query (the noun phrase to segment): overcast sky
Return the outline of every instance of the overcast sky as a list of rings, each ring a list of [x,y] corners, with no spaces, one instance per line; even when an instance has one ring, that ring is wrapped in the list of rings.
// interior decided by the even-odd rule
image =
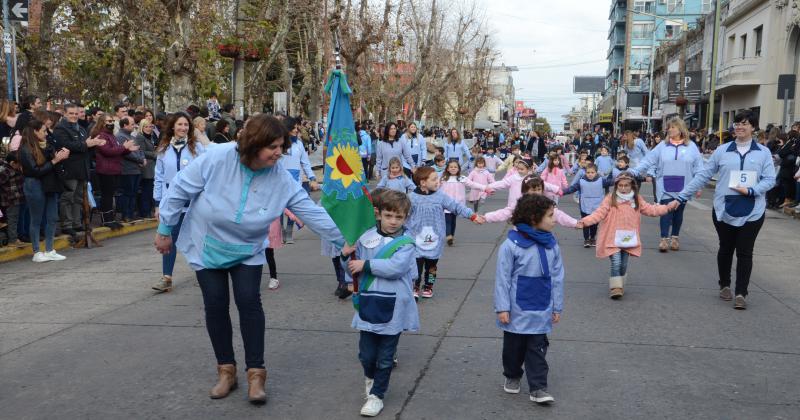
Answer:
[[[567,113],[573,105],[577,105],[581,96],[572,94],[573,76],[604,76],[607,68],[606,54],[608,47],[607,35],[610,23],[608,19],[611,0],[477,0],[484,8],[497,47],[503,55],[501,61],[507,65],[519,67],[519,71],[514,74],[514,81],[517,92],[517,100],[525,100],[526,106],[536,109],[538,114],[547,118],[555,130],[563,127],[563,115]]]

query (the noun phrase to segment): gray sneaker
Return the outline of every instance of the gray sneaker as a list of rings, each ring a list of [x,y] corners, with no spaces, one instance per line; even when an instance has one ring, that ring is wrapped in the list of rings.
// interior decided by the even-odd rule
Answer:
[[[730,287],[725,287],[721,289],[720,290],[719,295],[720,299],[724,300],[725,301],[731,301],[733,298],[732,293]]]
[[[520,378],[513,379],[511,378],[505,378],[505,380],[503,388],[506,393],[514,394],[518,394],[520,391]]]
[[[533,391],[530,395],[530,400],[539,404],[549,404],[554,402],[554,398],[548,393],[544,390],[540,389],[540,390]]]
[[[734,305],[734,309],[741,310],[745,310],[747,305],[746,304],[745,296],[741,295],[736,295]]]

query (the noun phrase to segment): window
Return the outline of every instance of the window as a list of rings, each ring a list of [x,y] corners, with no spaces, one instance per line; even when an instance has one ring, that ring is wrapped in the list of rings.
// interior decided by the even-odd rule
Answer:
[[[650,59],[651,47],[632,47],[630,53],[631,67],[632,69],[643,70],[648,69],[650,64]]]
[[[641,83],[641,75],[639,74],[632,74],[631,76],[630,85],[633,86],[639,86]]]
[[[672,24],[668,24],[666,25],[665,26],[665,38],[669,39],[673,39],[679,37],[681,32],[681,25]]]
[[[747,36],[748,35],[744,34],[740,36],[741,44],[741,57],[742,59],[746,58],[747,48]]]
[[[683,8],[684,4],[683,0],[667,0],[667,9],[668,13],[675,13],[681,11]]]
[[[730,58],[734,57],[735,53],[735,35],[732,35],[728,37],[727,56]]]
[[[755,54],[756,58],[761,56],[763,31],[763,25],[754,29],[755,47]]]
[[[704,14],[710,13],[714,8],[714,4],[713,0],[702,0],[702,6],[701,13]]]
[[[654,7],[654,2],[651,0],[634,0],[634,11],[640,12],[653,13],[655,8]]]
[[[654,22],[634,22],[632,30],[632,39],[647,39],[651,38],[654,28]]]

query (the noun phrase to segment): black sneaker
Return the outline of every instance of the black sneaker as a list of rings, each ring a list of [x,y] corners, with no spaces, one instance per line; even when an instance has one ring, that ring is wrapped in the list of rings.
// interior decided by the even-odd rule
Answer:
[[[338,297],[342,300],[346,299],[352,295],[354,293],[347,289],[347,285],[343,286],[341,291]]]
[[[591,246],[591,241],[588,239],[584,241],[583,246],[585,248],[590,248]]]
[[[334,293],[334,294],[336,297],[340,297],[342,290],[342,286],[340,283],[335,290]]]
[[[595,240],[594,238],[590,240],[590,244],[592,247],[596,247],[597,245],[596,238]]]
[[[77,235],[77,233],[74,229],[68,228],[64,229],[61,230],[62,234],[67,235],[68,235],[71,237],[73,237]]]

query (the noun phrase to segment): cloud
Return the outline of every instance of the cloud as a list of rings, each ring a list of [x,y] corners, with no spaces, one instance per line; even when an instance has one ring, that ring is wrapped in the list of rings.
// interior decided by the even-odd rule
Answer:
[[[518,66],[521,70],[513,74],[518,100],[524,100],[527,106],[536,109],[538,114],[544,115],[555,128],[564,122],[560,115],[568,113],[572,106],[578,105],[581,95],[572,95],[572,81],[574,76],[604,76],[607,68],[606,54],[608,49],[607,32],[610,24],[608,17],[610,10],[610,2],[605,0],[477,0],[485,11],[495,44],[502,54],[501,62],[511,66]]]

